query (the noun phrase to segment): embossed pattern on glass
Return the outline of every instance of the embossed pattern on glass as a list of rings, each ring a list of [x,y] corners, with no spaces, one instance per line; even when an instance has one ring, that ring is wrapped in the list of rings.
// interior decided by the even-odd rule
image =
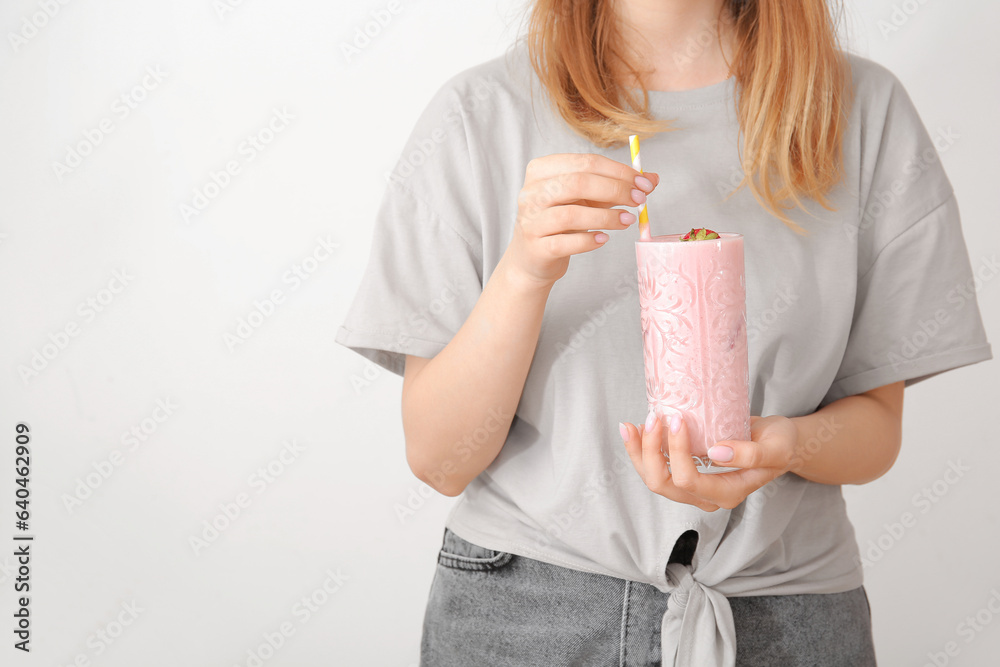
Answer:
[[[683,415],[691,436],[692,453],[702,472],[718,472],[726,470],[713,465],[707,458],[707,449],[720,440],[733,439],[748,440],[750,435],[748,350],[747,343],[743,238],[740,234],[722,233],[720,239],[682,242],[679,235],[655,236],[652,241],[636,241],[637,268],[648,408],[668,423],[669,417],[678,412]]]

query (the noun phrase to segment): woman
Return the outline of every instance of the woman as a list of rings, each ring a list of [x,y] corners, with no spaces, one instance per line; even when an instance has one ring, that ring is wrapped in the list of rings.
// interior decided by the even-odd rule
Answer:
[[[416,476],[445,495],[461,497],[448,518],[424,621],[422,665],[874,665],[875,659],[859,554],[839,485],[869,483],[891,468],[900,446],[903,387],[950,369],[993,358],[974,297],[957,299],[955,289],[973,277],[954,195],[926,130],[900,82],[887,69],[837,48],[833,20],[823,0],[536,0],[527,36],[505,56],[467,70],[445,83],[424,112],[388,181],[364,281],[335,340],[404,377],[402,401],[407,460]],[[710,455],[736,472],[702,476],[682,461],[689,445],[684,420],[618,423],[646,407],[632,213],[623,209],[646,202],[654,235],[705,227],[744,235],[752,414],[752,441],[718,443]],[[645,176],[631,169],[626,137],[640,133]],[[660,449],[676,463],[670,475]],[[920,324],[938,322],[933,337]]]

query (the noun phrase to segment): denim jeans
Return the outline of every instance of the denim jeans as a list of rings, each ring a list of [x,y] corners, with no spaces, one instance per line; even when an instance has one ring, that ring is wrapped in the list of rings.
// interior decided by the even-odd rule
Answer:
[[[565,568],[518,555],[483,548],[465,540],[446,528],[423,622],[420,667],[522,667],[597,666],[660,667],[660,628],[669,595],[648,584]],[[863,586],[844,593],[730,597],[737,637],[736,664],[740,667],[760,666],[867,667],[875,665],[869,605]]]

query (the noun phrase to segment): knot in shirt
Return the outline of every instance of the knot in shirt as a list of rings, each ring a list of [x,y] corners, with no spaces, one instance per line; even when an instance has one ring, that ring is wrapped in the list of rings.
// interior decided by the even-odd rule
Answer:
[[[679,563],[669,563],[666,568],[667,582],[673,586],[669,594],[667,609],[662,619],[661,634],[662,664],[683,667],[709,665],[735,667],[735,628],[730,605],[727,598],[716,590],[697,581],[690,567]]]

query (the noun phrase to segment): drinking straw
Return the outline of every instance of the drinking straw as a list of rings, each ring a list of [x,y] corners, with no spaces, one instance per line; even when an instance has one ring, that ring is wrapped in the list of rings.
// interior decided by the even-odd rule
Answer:
[[[639,222],[640,240],[647,241],[651,241],[651,234],[649,228],[647,211],[645,202],[640,205],[638,217]],[[637,135],[630,135],[629,140],[632,163],[633,168],[642,173],[640,154],[640,147],[639,140]]]

